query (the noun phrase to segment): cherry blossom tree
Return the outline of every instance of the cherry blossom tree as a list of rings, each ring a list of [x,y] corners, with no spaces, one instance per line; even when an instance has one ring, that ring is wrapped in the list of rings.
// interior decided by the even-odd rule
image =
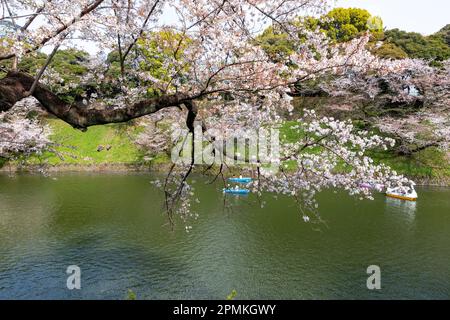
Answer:
[[[343,97],[355,110],[362,109],[363,113],[368,114],[364,120],[374,125],[386,134],[398,141],[395,148],[398,154],[410,156],[415,153],[431,147],[437,147],[447,152],[449,144],[448,130],[450,118],[449,105],[450,80],[448,62],[444,62],[443,68],[434,68],[427,65],[425,61],[404,59],[390,62],[403,65],[394,72],[353,72],[338,75],[333,73],[331,79],[323,80],[316,85],[315,92],[323,92],[332,97]]]
[[[442,68],[428,68],[427,72],[412,75],[408,79],[409,84],[405,85],[402,81],[397,81],[397,86],[400,90],[403,100],[420,98],[422,102],[423,107],[415,112],[402,117],[384,117],[375,120],[376,125],[384,132],[388,133],[397,140],[397,152],[402,155],[412,156],[416,153],[431,147],[435,147],[441,149],[444,153],[448,152],[450,145],[450,111],[449,107],[450,101],[450,61],[445,61]],[[413,94],[411,94],[411,87],[415,89]]]
[[[17,26],[0,44],[0,61],[12,60],[6,76],[0,80],[0,111],[7,111],[24,98],[32,96],[50,113],[80,130],[86,130],[89,126],[127,121],[176,107],[184,117],[188,134],[194,134],[197,120],[203,133],[214,127],[223,131],[225,139],[233,138],[232,132],[238,127],[243,128],[277,127],[281,120],[280,114],[292,111],[291,96],[295,85],[331,72],[336,75],[365,74],[372,72],[383,76],[392,75],[417,65],[416,60],[392,61],[376,58],[365,49],[369,36],[336,45],[328,42],[322,33],[304,29],[299,23],[292,23],[300,15],[325,13],[327,1],[319,0],[51,0],[2,0],[2,20],[7,20]],[[306,113],[298,128],[306,136],[293,144],[283,145],[280,165],[289,160],[296,162],[296,173],[267,174],[261,163],[256,162],[258,177],[254,186],[256,192],[268,191],[292,195],[297,199],[306,221],[308,216],[305,210],[315,211],[314,193],[324,188],[343,187],[353,194],[370,198],[370,190],[360,186],[361,181],[379,185],[403,185],[411,182],[384,166],[375,164],[364,154],[369,148],[382,147],[391,142],[364,132],[356,132],[350,123],[328,118],[319,119],[312,113]],[[49,88],[53,78],[49,67],[52,58],[60,46],[76,46],[80,41],[93,43],[101,52],[118,52],[121,75],[113,81],[115,89],[105,95],[100,91],[85,97],[82,103],[67,103]],[[187,179],[196,166],[193,159],[185,165],[173,165],[164,182],[160,183],[166,195],[166,208],[171,220],[175,211],[183,217],[196,217],[189,209],[194,192]],[[292,41],[299,43],[297,50],[288,57],[289,65],[285,61],[273,62],[255,42],[255,38],[269,23],[282,28]],[[155,77],[150,68],[138,68],[149,58],[137,53],[140,46],[162,31],[177,35],[174,42],[162,41],[153,58],[162,59],[165,72],[164,77]],[[35,76],[17,70],[18,60],[45,47],[51,47],[47,62]],[[96,83],[100,86],[107,81],[106,77],[109,67],[103,59],[92,59],[91,72],[82,81]],[[229,155],[213,136],[206,135],[215,153],[221,153],[222,157],[245,161],[234,155]],[[166,21],[163,12],[173,12],[173,21]],[[219,174],[225,182],[225,166],[220,164]],[[155,88],[158,94],[148,97],[148,91]],[[320,152],[307,152],[316,147]]]
[[[3,114],[0,117],[0,157],[9,158],[20,155],[36,153],[40,153],[48,148],[51,143],[48,137],[49,133],[48,128],[42,126],[35,120],[20,118],[14,116],[8,117]]]
[[[41,153],[51,149],[53,145],[49,138],[51,132],[49,127],[40,123],[37,119],[28,118],[24,115],[30,111],[28,107],[34,103],[27,101],[22,101],[17,103],[14,109],[7,112],[0,113],[0,158],[15,159],[37,153]]]

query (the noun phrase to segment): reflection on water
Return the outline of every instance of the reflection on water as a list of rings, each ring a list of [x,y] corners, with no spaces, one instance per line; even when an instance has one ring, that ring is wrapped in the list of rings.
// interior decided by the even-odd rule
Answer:
[[[420,196],[417,203],[388,198],[378,193],[373,201],[360,201],[340,192],[325,191],[318,196],[321,216],[328,225],[318,227],[304,222],[291,198],[265,196],[266,203],[263,209],[255,196],[223,196],[221,184],[208,185],[200,177],[194,185],[200,202],[194,204],[194,211],[199,213],[199,219],[190,223],[192,231],[186,234],[183,223],[178,222],[173,233],[167,226],[166,216],[161,212],[163,195],[149,183],[149,175],[113,175],[65,174],[55,179],[36,176],[0,177],[0,298],[66,298],[123,299],[129,288],[136,292],[140,299],[223,299],[235,288],[239,298],[279,299],[336,298],[365,298],[369,299],[392,298],[450,298],[450,189],[417,188]],[[82,272],[82,289],[77,291],[66,290],[66,267],[73,264],[80,265]],[[382,291],[370,291],[366,289],[367,265],[380,265],[382,273]]]
[[[400,214],[404,214],[414,219],[415,211],[416,213],[417,202],[415,201],[409,201],[388,197],[386,197],[386,206],[389,210],[390,212]]]

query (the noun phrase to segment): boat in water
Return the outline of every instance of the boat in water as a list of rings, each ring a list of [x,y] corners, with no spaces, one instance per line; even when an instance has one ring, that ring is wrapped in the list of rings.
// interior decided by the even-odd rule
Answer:
[[[418,195],[414,188],[413,184],[412,186],[408,187],[387,188],[386,195],[387,196],[393,198],[410,201],[416,201],[418,197]]]
[[[246,189],[242,189],[236,186],[237,187],[233,188],[223,189],[224,194],[225,193],[232,194],[236,194],[245,195],[250,193],[250,190]]]
[[[237,178],[237,177],[228,178],[228,179],[230,182],[239,183],[250,183],[252,180],[252,178],[248,177],[244,177],[240,176],[240,177]]]

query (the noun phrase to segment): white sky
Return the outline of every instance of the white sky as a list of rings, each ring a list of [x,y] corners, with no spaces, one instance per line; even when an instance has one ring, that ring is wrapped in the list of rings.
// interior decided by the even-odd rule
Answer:
[[[355,7],[367,9],[373,15],[379,16],[383,19],[385,27],[389,29],[398,28],[406,31],[417,32],[427,35],[434,33],[438,31],[447,24],[450,24],[450,0],[337,0],[336,2],[338,7]]]

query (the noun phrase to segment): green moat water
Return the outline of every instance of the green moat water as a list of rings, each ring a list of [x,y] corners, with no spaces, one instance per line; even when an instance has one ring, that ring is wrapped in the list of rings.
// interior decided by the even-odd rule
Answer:
[[[0,176],[0,298],[37,299],[124,299],[131,288],[140,299],[224,299],[235,288],[238,298],[271,299],[379,299],[394,298],[409,299],[450,299],[450,188],[417,188],[419,199],[416,203],[387,198],[381,194],[377,194],[374,201],[361,201],[340,192],[325,191],[318,196],[321,215],[328,225],[315,225],[303,222],[292,200],[286,197],[266,197],[267,205],[262,209],[253,195],[246,197],[226,196],[231,209],[224,209],[221,184],[206,185],[204,178],[196,178],[195,186],[201,202],[194,207],[199,214],[198,220],[190,222],[193,230],[187,233],[182,222],[177,222],[174,232],[167,225],[167,217],[162,213],[163,194],[150,183],[151,176],[122,174],[63,174],[50,177],[23,175],[14,177]],[[66,285],[66,267],[77,264],[81,269],[81,290],[67,290]],[[369,291],[366,286],[368,265],[380,265],[382,290]]]

